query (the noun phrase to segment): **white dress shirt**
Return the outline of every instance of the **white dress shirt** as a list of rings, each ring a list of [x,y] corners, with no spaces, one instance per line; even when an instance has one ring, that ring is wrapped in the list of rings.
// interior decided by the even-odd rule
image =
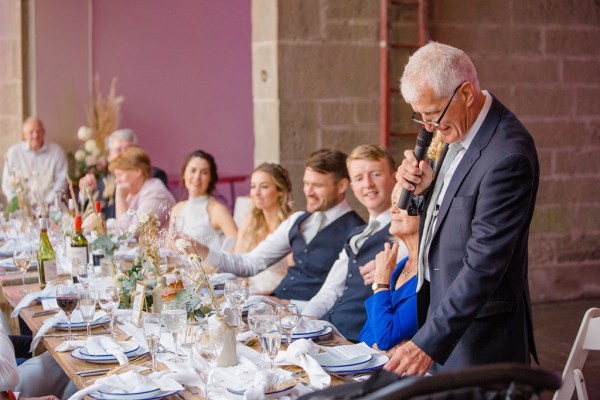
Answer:
[[[30,150],[27,142],[23,141],[10,147],[6,153],[2,181],[2,190],[9,202],[15,195],[15,187],[11,180],[10,171],[12,171],[19,177],[28,178],[33,185],[43,197],[47,203],[51,203],[54,199],[55,193],[59,193],[67,188],[67,162],[65,154],[60,146],[51,142],[45,141],[40,149],[36,152]],[[35,182],[31,182],[33,178]]]
[[[439,209],[443,201],[444,196],[452,177],[464,155],[481,127],[490,109],[492,101],[492,96],[485,90],[481,91],[485,96],[485,102],[476,120],[467,133],[459,142],[463,148],[457,154],[454,160],[448,169],[444,177],[443,185],[440,191],[436,206]],[[433,234],[429,235],[428,240],[424,245],[424,262],[425,280],[429,281],[430,277],[428,259],[427,255],[430,247]],[[433,216],[431,224],[432,228],[432,233],[435,229],[437,221],[437,216]]]
[[[206,260],[208,263],[218,268],[224,272],[229,272],[239,276],[253,276],[280,260],[290,253],[292,249],[289,236],[289,232],[296,221],[305,212],[301,211],[293,214],[280,224],[274,232],[270,234],[256,247],[251,251],[247,253],[229,253],[210,248]],[[353,211],[345,199],[342,202],[324,212],[325,220],[321,227],[323,229],[343,215]],[[313,214],[305,220],[300,228],[301,232],[307,230],[314,221]]]
[[[19,384],[19,375],[16,363],[13,346],[9,338],[2,325],[0,325],[0,391],[5,391],[14,389]]]
[[[296,304],[300,312],[305,315],[320,317],[327,313],[343,293],[348,272],[349,256],[343,248],[337,259],[333,265],[323,285],[317,294],[309,301],[291,300],[292,303]],[[391,220],[391,214],[389,210],[375,218],[379,223],[379,229],[371,234],[373,235],[386,227]],[[408,253],[404,244],[400,242],[398,254],[399,259],[405,258]]]

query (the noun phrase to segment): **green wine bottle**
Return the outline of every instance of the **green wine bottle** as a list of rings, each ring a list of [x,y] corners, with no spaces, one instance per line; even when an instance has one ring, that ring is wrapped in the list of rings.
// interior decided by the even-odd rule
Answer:
[[[77,269],[79,265],[87,266],[89,254],[88,253],[88,241],[82,233],[82,219],[81,215],[75,215],[74,221],[75,233],[71,236],[70,245],[68,249],[68,257],[71,262],[73,282],[77,284]]]
[[[42,289],[44,289],[47,281],[50,281],[57,276],[57,270],[55,254],[49,240],[47,232],[48,224],[48,219],[45,217],[40,217],[40,240],[37,257],[38,265],[39,284]]]

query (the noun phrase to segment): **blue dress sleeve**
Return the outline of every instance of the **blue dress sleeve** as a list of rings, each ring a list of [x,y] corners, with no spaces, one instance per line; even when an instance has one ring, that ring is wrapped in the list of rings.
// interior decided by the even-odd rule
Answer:
[[[378,292],[369,297],[365,303],[367,314],[367,320],[363,332],[366,334],[364,338],[366,343],[371,346],[376,342],[379,349],[383,350],[387,350],[395,346],[403,340],[411,338],[416,332],[418,328],[417,317],[416,294],[416,285],[417,281],[416,276],[413,277],[399,288],[397,290],[393,290],[396,281],[405,264],[406,258],[398,263],[392,275],[392,290]]]

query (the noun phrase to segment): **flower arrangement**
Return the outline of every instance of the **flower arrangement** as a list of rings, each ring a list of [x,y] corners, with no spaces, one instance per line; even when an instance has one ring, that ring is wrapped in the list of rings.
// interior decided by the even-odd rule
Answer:
[[[193,283],[188,287],[180,290],[176,293],[175,298],[178,302],[185,304],[188,317],[204,318],[211,310],[215,312],[218,317],[223,317],[224,315],[215,295],[213,286],[210,282],[209,277],[198,255],[192,252],[188,254],[188,249],[192,246],[186,239],[176,239],[175,244],[178,251],[186,256],[188,264],[190,268],[180,272]],[[201,294],[202,289],[205,289],[208,296],[208,301],[204,303]]]
[[[105,143],[106,139],[111,133],[117,129],[123,97],[116,95],[116,79],[112,80],[108,95],[105,99],[100,90],[100,83],[98,75],[96,75],[93,95],[89,102],[87,109],[87,126],[80,127],[77,133],[77,138],[81,142],[79,148],[75,151],[69,151],[67,154],[69,164],[68,173],[70,179],[77,185],[80,178],[91,172],[95,175],[96,179],[100,179],[107,175],[107,162],[105,152]]]
[[[114,278],[114,282],[120,289],[121,296],[119,308],[126,309],[130,309],[132,299],[137,293],[135,290],[137,282],[144,282],[146,286],[145,293],[145,303],[144,310],[149,311],[153,303],[153,290],[157,283],[156,274],[156,269],[152,266],[144,266],[138,262],[131,267],[126,273],[119,272]]]

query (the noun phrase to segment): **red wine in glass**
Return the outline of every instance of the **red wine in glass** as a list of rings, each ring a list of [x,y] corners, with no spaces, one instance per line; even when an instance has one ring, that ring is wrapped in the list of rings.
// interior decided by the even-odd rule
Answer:
[[[77,307],[79,303],[80,295],[75,285],[66,285],[62,284],[57,286],[56,294],[56,298],[58,306],[64,311],[67,317],[68,325],[68,341],[73,339],[71,332],[71,315],[73,310]]]
[[[79,303],[79,296],[69,295],[64,295],[66,296],[61,296],[56,299],[59,307],[67,314],[69,314],[76,308]]]

